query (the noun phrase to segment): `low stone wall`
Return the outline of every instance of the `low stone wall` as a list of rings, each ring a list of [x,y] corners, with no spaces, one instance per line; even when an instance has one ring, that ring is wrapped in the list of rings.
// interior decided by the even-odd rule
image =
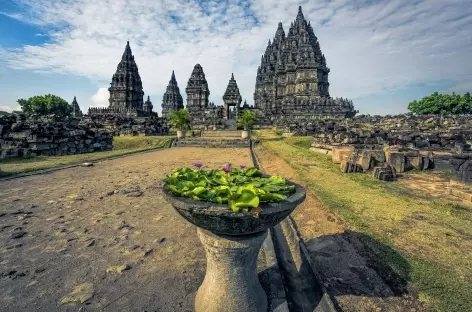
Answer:
[[[99,130],[93,130],[89,127],[79,124],[80,119],[74,118],[59,118],[55,116],[31,116],[27,118],[23,115],[14,114],[7,116],[0,116],[0,159],[20,157],[37,156],[41,155],[54,156],[68,155],[108,150],[112,150],[112,136],[105,131]]]
[[[81,120],[81,124],[93,129],[100,129],[108,132],[114,136],[126,135],[141,136],[151,136],[168,135],[169,131],[166,120],[156,116],[141,117],[121,115],[103,114],[95,114],[91,115],[87,115]]]

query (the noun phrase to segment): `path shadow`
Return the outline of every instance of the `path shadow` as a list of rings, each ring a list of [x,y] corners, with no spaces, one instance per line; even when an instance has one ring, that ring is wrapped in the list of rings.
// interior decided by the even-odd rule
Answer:
[[[375,297],[384,297],[401,296],[409,294],[408,284],[411,268],[409,264],[396,250],[368,235],[347,230],[343,233],[318,237],[305,242],[308,252],[330,293],[335,296],[344,295],[349,295]]]
[[[383,311],[424,311],[424,306],[417,300],[418,294],[412,292],[408,285],[412,268],[405,258],[394,249],[380,241],[370,236],[348,230],[342,233],[322,236],[305,241],[300,241],[296,224],[284,221],[274,228],[273,235],[274,246],[287,295],[287,301],[290,311],[317,312],[332,311],[375,311],[379,309]]]

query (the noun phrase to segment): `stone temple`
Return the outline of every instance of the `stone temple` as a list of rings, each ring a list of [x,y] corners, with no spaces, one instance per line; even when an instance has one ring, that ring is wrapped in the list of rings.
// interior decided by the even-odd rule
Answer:
[[[216,105],[210,101],[210,89],[201,65],[197,63],[194,67],[185,89],[186,95],[186,106],[191,116],[191,120],[193,128],[204,128],[211,125],[215,127],[234,129],[240,111],[247,109],[256,112],[258,126],[271,126],[286,127],[293,124],[306,125],[316,119],[353,117],[356,113],[352,101],[341,98],[330,98],[328,77],[330,70],[317,38],[310,23],[305,20],[301,6],[294,22],[292,22],[286,34],[281,23],[279,23],[273,40],[269,42],[257,71],[254,95],[254,106],[249,106],[246,101],[241,107],[242,97],[233,73],[222,98],[224,105]],[[158,115],[152,111],[153,106],[149,98],[143,103],[144,92],[137,65],[128,42],[122,57],[113,76],[109,90],[110,95],[108,108],[89,108],[88,115],[100,114],[141,117]],[[167,128],[168,113],[184,108],[184,102],[173,70],[162,101],[162,116],[157,123]]]
[[[175,111],[184,108],[183,101],[176,79],[174,71],[172,71],[172,75],[163,97],[162,108],[162,117],[167,118],[170,111]]]
[[[109,104],[109,108],[90,108],[88,114],[110,114],[134,116],[148,116],[152,114],[152,105],[144,105],[144,94],[141,80],[137,66],[128,41],[123,54],[116,71],[112,78],[111,85],[108,89],[110,93]],[[148,98],[148,104],[150,103],[149,96]]]
[[[327,66],[326,59],[320,48],[320,45],[310,23],[305,20],[300,6],[295,21],[291,23],[288,33],[286,35],[280,22],[273,41],[269,41],[265,52],[261,59],[261,63],[257,70],[256,82],[254,96],[254,104],[260,115],[274,120],[281,119],[292,119],[326,117],[352,117],[355,113],[352,102],[341,98],[333,99],[329,97],[329,88],[328,75],[330,70]]]

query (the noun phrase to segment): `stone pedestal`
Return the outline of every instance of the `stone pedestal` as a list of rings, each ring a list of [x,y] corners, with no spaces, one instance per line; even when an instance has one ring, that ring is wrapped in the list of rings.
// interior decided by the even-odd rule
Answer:
[[[198,235],[204,246],[206,253],[207,265],[205,278],[196,295],[195,308],[195,312],[220,312],[224,311],[239,312],[267,312],[267,297],[259,281],[257,273],[257,260],[259,251],[264,240],[267,234],[267,231],[249,235],[237,236],[217,235],[204,229],[198,228]]]

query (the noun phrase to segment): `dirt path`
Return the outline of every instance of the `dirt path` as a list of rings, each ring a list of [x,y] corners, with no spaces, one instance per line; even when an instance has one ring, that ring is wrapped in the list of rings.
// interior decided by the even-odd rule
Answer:
[[[308,190],[305,202],[296,208],[292,215],[304,240],[311,258],[314,262],[321,275],[322,281],[344,311],[360,312],[409,311],[424,311],[422,304],[408,294],[407,282],[383,263],[376,253],[375,246],[362,234],[349,231],[347,226],[328,210],[330,209]],[[291,166],[271,150],[259,145],[256,151],[262,169],[268,173],[280,175],[298,182],[296,173]],[[290,161],[298,161],[294,159]]]
[[[205,268],[205,255],[197,237],[193,226],[183,220],[162,197],[160,180],[174,168],[184,166],[200,161],[210,167],[219,167],[226,163],[253,165],[248,149],[218,149],[177,148],[101,162],[92,167],[80,167],[67,169],[48,174],[28,177],[10,181],[0,181],[0,311],[192,311],[195,293],[204,276]],[[61,305],[61,301],[76,303]]]

